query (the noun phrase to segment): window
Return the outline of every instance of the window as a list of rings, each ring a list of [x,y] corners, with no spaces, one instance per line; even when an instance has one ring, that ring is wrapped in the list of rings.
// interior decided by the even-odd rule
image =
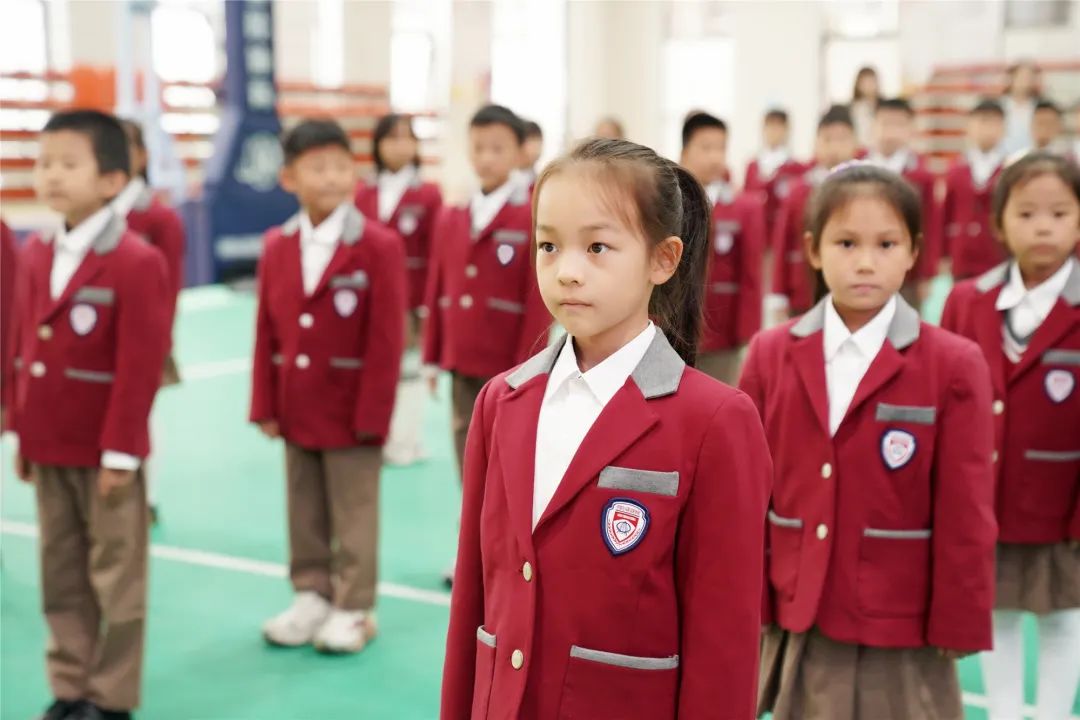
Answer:
[[[48,68],[45,8],[41,0],[12,0],[4,3],[3,20],[0,24],[0,71],[6,73],[19,72],[44,73]]]
[[[707,39],[675,39],[667,41],[663,51],[664,97],[663,103],[664,143],[662,150],[668,157],[678,158],[681,152],[681,129],[686,116],[692,111],[703,110],[722,118],[731,118],[735,107],[734,88],[734,63],[735,45],[731,38],[722,37]],[[709,82],[701,83],[701,73],[688,72],[688,68],[708,68]]]
[[[163,82],[179,82],[208,83],[216,79],[218,54],[213,30],[209,19],[200,11],[181,5],[163,5],[154,9],[151,18],[152,50],[153,67]]]
[[[1068,0],[1007,0],[1005,10],[1005,28],[1061,27],[1069,24],[1072,3]]]

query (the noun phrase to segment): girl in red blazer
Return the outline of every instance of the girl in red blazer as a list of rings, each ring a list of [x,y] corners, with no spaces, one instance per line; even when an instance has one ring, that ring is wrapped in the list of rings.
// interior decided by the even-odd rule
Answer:
[[[409,465],[426,457],[421,438],[426,392],[420,370],[419,343],[420,324],[424,313],[424,296],[432,254],[433,228],[443,201],[438,185],[421,180],[419,143],[409,115],[389,114],[379,120],[374,130],[373,153],[377,174],[374,183],[359,183],[355,198],[356,207],[368,218],[388,226],[400,234],[405,244],[409,294],[407,326],[407,344],[389,437],[384,448],[385,459],[390,465]]]
[[[917,258],[920,239],[919,195],[899,175],[862,162],[833,171],[815,194],[805,238],[808,257],[831,292],[803,317],[758,335],[752,342],[740,385],[756,402],[765,425],[775,464],[773,495],[768,520],[767,585],[759,712],[772,711],[775,720],[960,720],[963,715],[955,659],[990,647],[994,538],[989,371],[975,344],[922,322],[898,293]]]
[[[957,286],[947,300],[942,326],[976,340],[992,367],[998,535],[994,651],[983,656],[991,717],[1018,718],[1022,715],[1024,654],[1022,618],[1026,611],[1037,615],[1040,639],[1037,718],[1068,718],[1080,679],[1080,432],[1080,390],[1080,264],[1073,256],[1080,241],[1080,169],[1050,153],[1033,153],[1005,169],[993,196],[993,223],[1013,259],[977,278]]]
[[[185,251],[185,233],[182,221],[177,212],[158,200],[148,182],[148,157],[142,129],[138,123],[126,119],[121,121],[127,135],[132,167],[130,181],[111,204],[118,216],[125,217],[129,228],[159,250],[164,257],[168,273],[166,292],[167,303],[168,353],[164,366],[161,386],[166,387],[179,385],[180,377],[172,349],[172,341],[178,297],[183,286]],[[151,519],[156,524],[158,517],[158,504],[156,500],[157,466],[152,455],[144,464]],[[161,448],[163,433],[153,414],[151,420],[151,433],[154,447]]]
[[[758,654],[764,523],[771,465],[761,425],[749,398],[693,369],[702,307],[709,228],[708,199],[693,176],[649,149],[626,141],[593,139],[546,168],[538,180],[534,202],[536,271],[545,304],[569,334],[513,371],[494,377],[480,392],[467,442],[462,523],[444,674],[443,720],[554,720],[558,718],[697,719],[744,720],[753,714]]]

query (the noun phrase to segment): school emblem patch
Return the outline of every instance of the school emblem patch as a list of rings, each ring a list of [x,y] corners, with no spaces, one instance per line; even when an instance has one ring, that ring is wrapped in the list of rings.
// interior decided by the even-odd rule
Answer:
[[[418,220],[415,214],[411,213],[403,213],[399,220],[398,227],[399,230],[402,235],[409,235],[416,231],[418,224]]]
[[[1075,378],[1069,370],[1055,369],[1049,371],[1045,378],[1044,384],[1046,392],[1051,401],[1055,403],[1061,403],[1070,397],[1075,387]]]
[[[510,264],[513,259],[515,254],[515,250],[513,246],[508,244],[502,244],[497,247],[496,255],[497,253],[497,258],[501,265],[506,266]]]
[[[346,318],[350,316],[355,310],[358,304],[358,299],[356,294],[352,290],[344,289],[340,289],[334,295],[334,305],[337,312],[341,317]]]
[[[734,235],[730,232],[724,231],[716,232],[715,241],[715,249],[718,254],[725,255],[729,253],[732,249],[734,244]]]
[[[95,328],[98,317],[96,309],[92,306],[83,302],[72,307],[69,317],[72,329],[78,336],[86,336]]]
[[[609,550],[616,557],[635,548],[641,541],[646,533],[650,520],[648,510],[642,505],[632,500],[621,498],[617,498],[608,502],[604,509],[602,520],[602,536]]]
[[[893,429],[886,432],[882,438],[881,447],[882,458],[887,466],[892,470],[900,469],[910,462],[916,451],[916,441],[914,436],[906,431]]]
[[[777,198],[786,198],[790,192],[790,186],[789,182],[785,177],[777,180],[774,187],[774,191]]]

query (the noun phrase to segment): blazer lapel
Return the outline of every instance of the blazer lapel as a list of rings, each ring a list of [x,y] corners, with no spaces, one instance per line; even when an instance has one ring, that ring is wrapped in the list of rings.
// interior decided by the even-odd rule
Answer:
[[[103,256],[115,250],[126,229],[126,222],[124,218],[114,215],[92,242],[91,246],[59,297],[50,303],[41,322],[49,322],[68,303],[75,292],[96,277],[104,265]],[[47,294],[51,299],[51,276],[52,266],[55,261],[57,240],[52,241],[52,260],[49,264],[44,287]]]
[[[805,314],[792,326],[790,333],[796,338],[788,352],[790,358],[796,369],[796,373],[807,395],[815,416],[827,437],[830,433],[828,414],[828,399],[826,382],[823,337],[824,319],[826,298]]]
[[[366,221],[364,217],[354,206],[350,206],[347,211],[343,226],[341,239],[335,248],[334,253],[309,299],[314,299],[326,290],[331,280],[348,262],[350,253],[349,248],[359,242],[362,238]]]
[[[886,341],[868,369],[857,389],[845,417],[851,417],[859,407],[901,371],[906,362],[900,351],[905,350],[917,340],[920,333],[921,322],[918,313],[898,294],[895,315],[889,327]]]

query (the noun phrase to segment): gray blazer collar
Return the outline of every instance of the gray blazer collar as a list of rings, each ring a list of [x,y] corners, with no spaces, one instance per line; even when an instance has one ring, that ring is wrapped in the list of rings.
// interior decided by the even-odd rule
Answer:
[[[362,239],[366,223],[364,216],[355,207],[350,205],[346,212],[342,233],[342,242],[346,245],[353,245]],[[282,235],[289,236],[297,234],[300,230],[300,221],[301,213],[298,212],[285,221],[281,227]]]
[[[920,334],[921,320],[919,314],[898,294],[896,312],[890,324],[887,335],[888,339],[898,351],[907,348],[917,340]],[[791,327],[790,332],[793,336],[804,338],[824,329],[826,305],[830,300],[827,296],[810,310]]]
[[[978,277],[975,283],[976,288],[982,293],[987,293],[1005,284],[1008,280],[1013,261],[1006,261]],[[1073,260],[1072,269],[1060,297],[1064,302],[1073,307],[1080,305],[1080,261]]]

